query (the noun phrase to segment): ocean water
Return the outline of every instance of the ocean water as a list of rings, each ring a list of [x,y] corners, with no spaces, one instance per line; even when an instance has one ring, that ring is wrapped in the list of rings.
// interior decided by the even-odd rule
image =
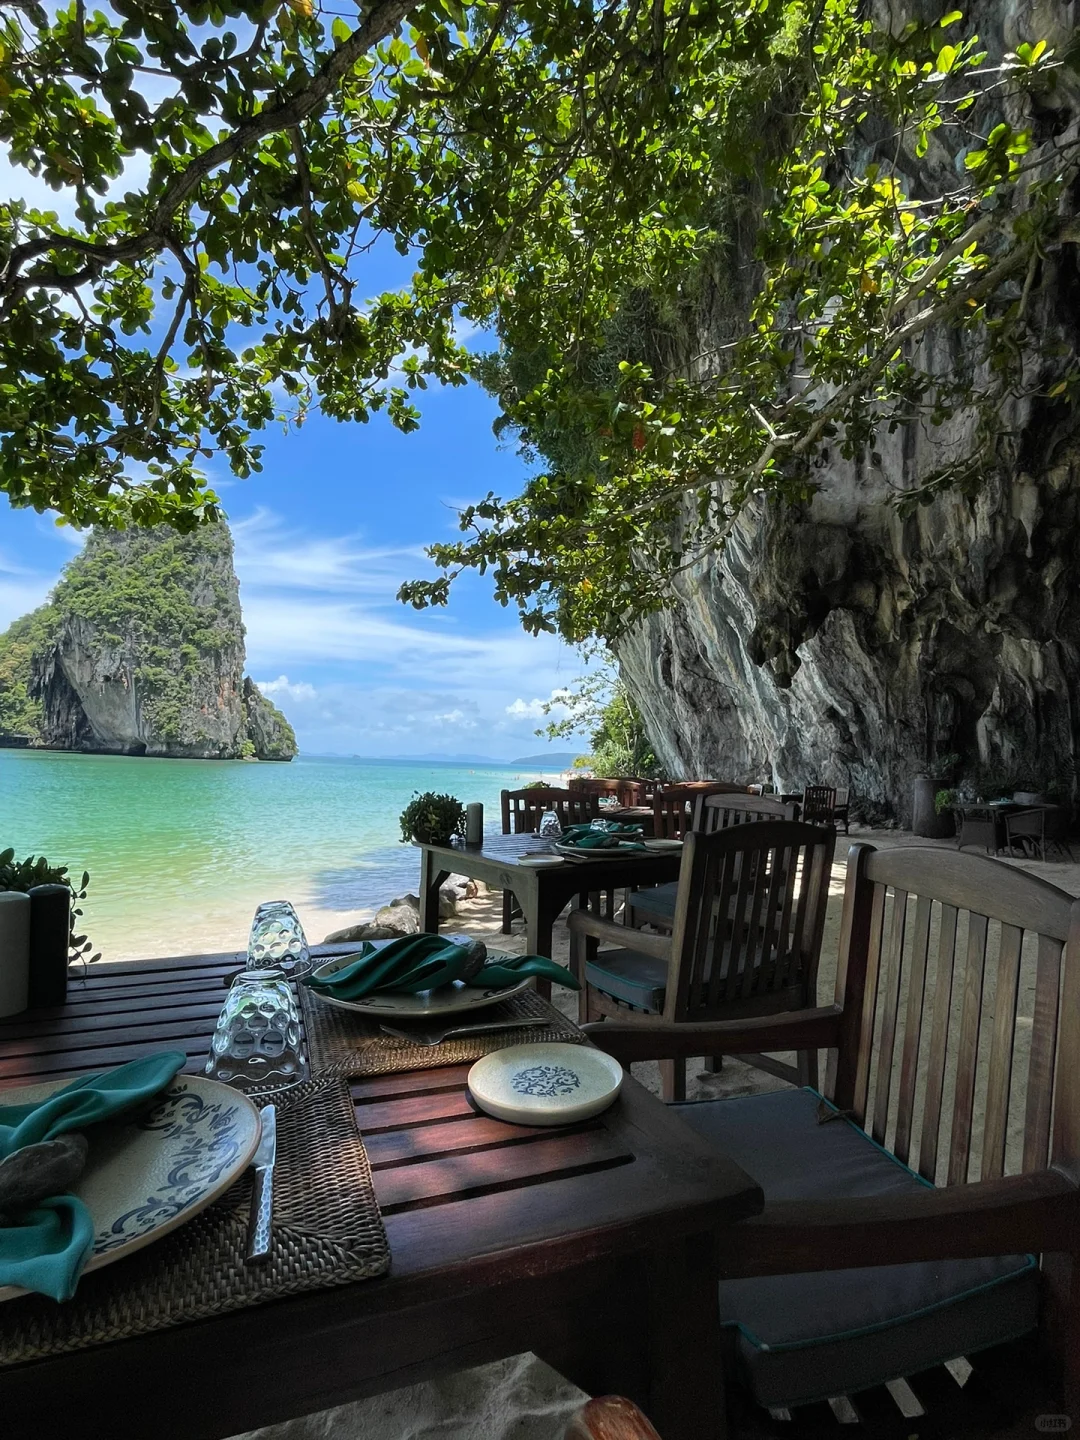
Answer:
[[[391,898],[418,888],[419,851],[399,842],[398,816],[414,792],[429,789],[484,803],[487,828],[499,830],[499,791],[538,778],[540,773],[477,765],[301,756],[289,763],[170,760],[0,749],[0,849],[13,845],[18,855],[41,854],[91,876],[84,917],[86,931],[105,960],[243,947],[254,906],[273,897],[293,900],[311,940],[367,914]]]

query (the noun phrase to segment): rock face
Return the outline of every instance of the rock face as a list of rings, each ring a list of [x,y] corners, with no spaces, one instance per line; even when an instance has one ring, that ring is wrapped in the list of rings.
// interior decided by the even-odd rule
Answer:
[[[243,698],[247,739],[253,745],[256,758],[263,760],[291,760],[297,752],[295,733],[287,720],[277,707],[263,695],[249,677],[245,677],[243,683]]]
[[[966,776],[996,776],[1023,789],[1073,792],[1080,727],[1080,528],[1080,422],[1065,402],[1039,398],[1014,403],[1007,419],[1012,436],[1002,463],[974,500],[948,495],[902,520],[889,499],[924,482],[953,446],[970,441],[971,414],[936,428],[908,425],[880,438],[878,463],[827,454],[817,476],[822,488],[809,506],[783,511],[761,508],[746,512],[724,554],[682,575],[675,608],[651,618],[617,647],[621,665],[644,714],[657,752],[670,774],[773,780],[782,790],[817,781],[852,786],[857,807],[872,817],[909,818],[912,776],[954,751]],[[1035,330],[1046,347],[1080,344],[1080,275],[1075,244],[1048,255],[1037,286]],[[1065,44],[1065,7],[988,0],[964,7],[992,58],[1027,38]],[[942,374],[965,360],[955,336],[932,333],[923,356]],[[1066,78],[1051,97],[1057,111],[1038,120],[1064,130],[1080,113],[1074,80]],[[928,7],[893,5],[895,24]],[[950,173],[920,175],[923,195]],[[1039,356],[1030,356],[1031,373],[1037,380]]]
[[[194,758],[293,758],[297,746],[289,723],[244,675],[244,634],[230,532],[220,523],[183,537],[164,526],[149,531],[93,532],[82,553],[69,564],[52,597],[44,633],[30,658],[27,691],[42,707],[36,742],[50,747],[140,755]]]

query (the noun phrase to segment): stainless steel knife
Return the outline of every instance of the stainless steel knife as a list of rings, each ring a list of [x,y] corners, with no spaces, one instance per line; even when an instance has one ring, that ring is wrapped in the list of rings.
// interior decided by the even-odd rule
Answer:
[[[276,1107],[268,1103],[260,1112],[261,1128],[260,1140],[253,1160],[255,1171],[248,1234],[248,1244],[245,1264],[260,1263],[269,1258],[273,1201],[273,1178],[276,1155]]]

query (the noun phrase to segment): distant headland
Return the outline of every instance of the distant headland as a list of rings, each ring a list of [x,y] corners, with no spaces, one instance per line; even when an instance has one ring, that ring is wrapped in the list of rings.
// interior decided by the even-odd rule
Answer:
[[[244,673],[244,633],[231,535],[224,520],[183,535],[167,527],[119,532],[93,530],[83,550],[68,563],[47,604],[15,621],[0,637],[0,745],[178,758],[291,760],[297,751],[294,732],[284,716]]]

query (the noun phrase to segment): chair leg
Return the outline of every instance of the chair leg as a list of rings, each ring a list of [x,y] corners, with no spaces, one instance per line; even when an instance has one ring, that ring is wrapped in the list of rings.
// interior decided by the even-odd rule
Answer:
[[[501,934],[510,934],[512,926],[511,924],[514,899],[512,891],[507,890],[503,890],[502,911]]]
[[[663,1101],[667,1103],[686,1100],[686,1063],[684,1059],[669,1059],[659,1061]]]
[[[711,1073],[717,1073],[721,1072],[723,1065],[723,1055],[712,1055],[704,1057],[704,1071]]]

